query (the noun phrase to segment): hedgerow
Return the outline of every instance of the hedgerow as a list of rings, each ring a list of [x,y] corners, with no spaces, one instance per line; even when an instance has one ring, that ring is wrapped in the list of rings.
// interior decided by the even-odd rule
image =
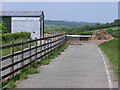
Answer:
[[[8,42],[13,41],[17,39],[26,39],[31,37],[31,33],[29,32],[18,32],[16,33],[6,33],[1,35],[2,37],[2,41],[4,42]]]

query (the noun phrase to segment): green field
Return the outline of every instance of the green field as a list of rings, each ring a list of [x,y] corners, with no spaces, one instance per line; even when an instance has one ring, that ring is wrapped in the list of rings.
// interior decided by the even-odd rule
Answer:
[[[116,30],[119,30],[120,27],[112,27],[110,28],[98,29],[90,31],[82,32],[81,31],[80,35],[91,35],[95,32],[100,30],[104,30],[111,34],[111,35],[115,36],[115,37],[119,35],[119,31]]]
[[[110,28],[98,29],[90,31],[90,32],[94,32],[100,30],[118,30],[118,28],[120,28],[120,27],[110,27],[112,28]]]
[[[52,28],[50,27],[55,28],[68,27],[82,27],[87,25],[92,26],[98,25],[96,24],[98,23],[86,22],[76,22],[68,21],[54,20],[45,20],[45,27],[48,28]]]
[[[106,42],[103,43],[98,46],[102,49],[109,59],[110,63],[111,63],[116,74],[120,77],[120,70],[118,68],[120,68],[120,67],[118,67],[118,64],[119,60],[118,62],[119,58],[118,53],[119,55],[118,51],[119,53],[120,49],[118,46],[120,46],[120,43],[118,41],[120,40],[120,36],[118,37],[117,37],[113,40]]]
[[[108,28],[98,29],[87,31],[86,32],[85,28],[73,27],[66,27],[64,28],[45,28],[45,33],[51,33],[62,32],[66,32],[68,34],[72,34],[85,35],[92,35],[93,33],[94,32],[100,30],[105,30],[109,32],[111,33],[109,34],[113,34],[110,32],[115,31],[117,31],[120,27],[114,27]]]
[[[105,31],[110,30],[118,30],[120,27],[112,27],[110,28],[98,29],[90,31],[88,31],[85,33],[90,32],[92,33],[100,30],[107,30]]]

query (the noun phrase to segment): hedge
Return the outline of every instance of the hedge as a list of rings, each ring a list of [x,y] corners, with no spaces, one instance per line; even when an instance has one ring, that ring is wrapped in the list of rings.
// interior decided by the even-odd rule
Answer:
[[[2,36],[2,41],[8,42],[13,41],[17,39],[26,39],[31,37],[31,33],[29,32],[19,32],[15,33],[8,33],[0,35]]]
[[[108,29],[109,30],[105,30],[114,37],[120,37],[120,30],[116,30]]]
[[[87,31],[85,32],[81,32],[80,35],[92,35],[93,33],[94,32]]]

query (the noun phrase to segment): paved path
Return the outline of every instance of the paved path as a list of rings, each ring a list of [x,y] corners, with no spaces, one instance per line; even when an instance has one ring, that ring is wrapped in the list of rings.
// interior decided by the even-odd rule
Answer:
[[[29,79],[21,81],[18,85],[18,88],[109,88],[109,85],[107,76],[106,71],[101,55],[98,50],[96,45],[92,43],[87,43],[83,45],[70,45],[62,54],[52,61],[49,65],[45,65],[40,67],[40,73],[38,74],[34,74],[29,76]],[[117,87],[117,84],[114,86]]]

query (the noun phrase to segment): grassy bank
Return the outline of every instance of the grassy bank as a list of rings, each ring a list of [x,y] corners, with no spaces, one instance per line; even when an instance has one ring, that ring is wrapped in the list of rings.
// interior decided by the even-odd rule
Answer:
[[[118,69],[119,67],[118,66],[118,61],[119,63],[118,59],[119,61],[118,56],[119,53],[117,52],[120,51],[120,48],[117,47],[120,46],[120,43],[118,42],[120,38],[120,36],[118,37],[117,37],[113,40],[106,42],[103,43],[98,46],[102,49],[109,59],[111,64],[112,64],[113,68],[115,73],[120,77],[120,70]]]
[[[93,30],[91,31],[94,32],[100,30],[118,30],[118,28],[120,28],[120,27],[110,27],[111,28],[106,28]]]
[[[80,35],[91,35],[95,32],[100,30],[104,30],[111,34],[112,35],[116,37],[117,35],[118,37],[118,33],[117,29],[118,31],[120,27],[112,27],[110,28],[99,29],[88,31],[84,32],[80,32]]]
[[[71,27],[57,28],[45,28],[45,32],[48,33],[52,33],[61,32],[61,31],[65,32],[70,35],[74,34],[77,35],[75,34],[80,35],[80,34],[83,35],[92,35],[94,31],[95,32],[99,30],[111,31],[115,31],[119,29],[117,28],[120,28],[120,27],[115,26],[115,27],[104,28],[100,29],[96,29],[88,30],[87,28],[83,27]]]
[[[60,52],[62,52],[68,47],[68,43],[65,42],[64,44],[59,47],[59,48],[54,51],[49,55],[39,60],[37,60],[28,67],[23,69],[20,73],[16,75],[11,79],[4,81],[1,83],[0,82],[0,87],[7,85],[7,88],[13,88],[17,86],[17,82],[21,80],[27,79],[29,74],[33,74],[38,73],[41,71],[37,69],[39,68],[38,67],[42,65],[48,65],[51,61],[51,59],[53,59],[59,55],[62,53]]]

